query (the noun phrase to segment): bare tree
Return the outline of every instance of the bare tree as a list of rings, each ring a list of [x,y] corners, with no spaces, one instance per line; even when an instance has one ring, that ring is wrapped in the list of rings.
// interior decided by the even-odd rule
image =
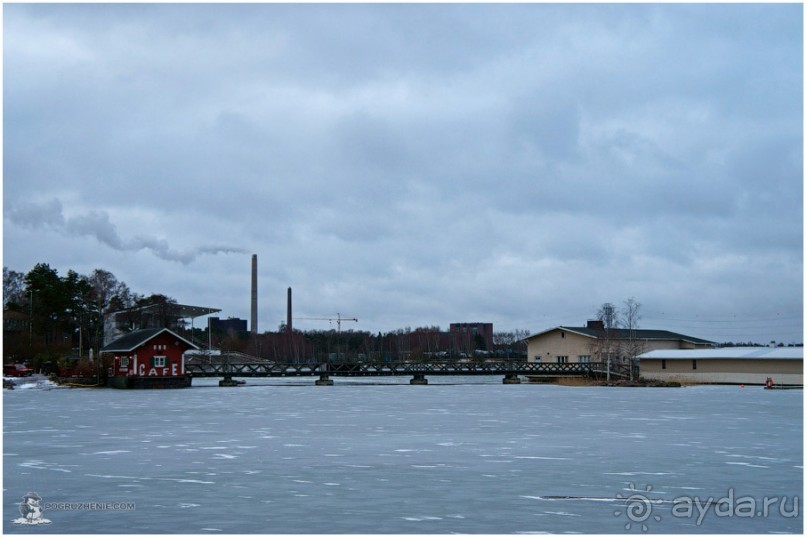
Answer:
[[[635,331],[638,327],[641,317],[640,312],[641,304],[632,297],[623,302],[623,307],[620,313],[619,323],[620,323],[622,327],[630,331]]]
[[[25,282],[25,274],[11,270],[4,266],[3,269],[3,305],[7,306],[12,303],[21,306],[26,303]]]
[[[493,340],[496,351],[500,353],[504,349],[507,358],[509,358],[512,347],[516,340],[515,332],[511,331],[500,331],[493,333]]]
[[[512,331],[501,331],[493,333],[494,350],[501,356],[504,351],[505,358],[510,358],[513,353],[519,354],[525,352],[527,347],[524,341],[531,333],[527,330],[516,329]]]
[[[630,374],[632,380],[634,376],[634,372],[637,368],[637,358],[644,350],[644,342],[640,339],[636,338],[636,331],[639,326],[641,304],[632,297],[623,302],[623,307],[620,313],[620,320],[622,327],[627,331],[627,338],[624,343],[624,347],[622,355],[627,359],[630,365]]]
[[[86,278],[92,287],[93,293],[93,300],[100,313],[105,313],[109,306],[112,299],[117,293],[120,284],[116,277],[111,272],[101,269],[96,269]]]
[[[516,329],[514,332],[515,337],[517,342],[523,341],[524,340],[530,336],[530,331],[525,329]]]
[[[617,328],[618,320],[616,309],[613,304],[608,302],[602,304],[596,314],[597,319],[602,322],[602,327],[598,332],[596,340],[591,345],[591,352],[598,362],[607,362],[610,368],[611,360],[619,356],[618,342],[613,339],[613,330]]]
[[[639,325],[641,304],[632,297],[623,302],[623,307],[619,310],[611,303],[604,303],[597,312],[597,317],[602,323],[602,329],[596,340],[591,346],[592,354],[598,357],[598,361],[607,361],[610,365],[615,360],[623,366],[629,366],[630,376],[632,380],[636,370],[636,359],[644,350],[644,342],[635,336]]]

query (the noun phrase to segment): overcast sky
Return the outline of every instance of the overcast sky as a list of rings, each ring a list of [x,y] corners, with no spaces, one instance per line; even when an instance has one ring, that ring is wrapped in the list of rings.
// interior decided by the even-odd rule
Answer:
[[[641,328],[674,330],[706,339],[802,342],[803,302],[802,5],[780,5],[157,5],[87,5],[5,4],[4,8],[4,61],[3,264],[22,273],[43,261],[60,272],[106,269],[141,294],[164,293],[185,304],[222,308],[221,316],[249,319],[251,254],[259,255],[259,330],[275,330],[285,318],[286,289],[293,286],[295,317],[358,317],[344,328],[379,331],[465,321],[493,322],[495,330],[525,329],[535,333],[559,325],[583,325],[605,301],[618,305],[631,296],[642,304]],[[298,329],[328,329],[328,322],[296,321]]]

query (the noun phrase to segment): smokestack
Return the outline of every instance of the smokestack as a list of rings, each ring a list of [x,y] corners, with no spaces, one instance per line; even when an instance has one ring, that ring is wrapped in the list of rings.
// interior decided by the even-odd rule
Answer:
[[[286,330],[287,334],[292,334],[292,289],[290,286],[287,291],[287,317]]]
[[[252,335],[257,335],[257,293],[257,254],[253,254],[252,259],[251,298],[251,323],[250,328]]]

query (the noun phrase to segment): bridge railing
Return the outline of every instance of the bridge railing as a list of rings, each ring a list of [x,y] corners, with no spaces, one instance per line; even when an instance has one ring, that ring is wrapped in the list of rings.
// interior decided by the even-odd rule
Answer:
[[[192,375],[209,377],[218,376],[226,376],[269,377],[318,375],[325,371],[330,375],[337,376],[443,375],[506,375],[511,374],[524,375],[563,376],[593,376],[604,375],[607,371],[607,365],[600,363],[539,363],[520,361],[491,361],[477,362],[437,361],[428,363],[414,362],[328,362],[305,364],[281,364],[268,361],[260,362],[237,362],[233,360],[223,360],[219,362],[193,361],[186,362],[186,371]],[[619,369],[612,369],[612,375],[621,376]]]

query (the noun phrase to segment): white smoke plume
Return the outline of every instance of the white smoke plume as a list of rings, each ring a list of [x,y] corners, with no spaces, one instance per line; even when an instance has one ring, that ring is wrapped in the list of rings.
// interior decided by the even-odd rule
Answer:
[[[116,227],[111,221],[108,213],[101,210],[94,210],[82,215],[65,217],[61,201],[56,198],[44,203],[20,203],[6,214],[12,223],[29,228],[47,228],[66,235],[93,237],[101,243],[119,251],[131,251],[148,250],[161,259],[188,265],[201,255],[213,255],[225,253],[247,253],[245,249],[227,246],[207,245],[183,251],[172,249],[166,240],[153,237],[138,235],[128,239],[121,238]]]

